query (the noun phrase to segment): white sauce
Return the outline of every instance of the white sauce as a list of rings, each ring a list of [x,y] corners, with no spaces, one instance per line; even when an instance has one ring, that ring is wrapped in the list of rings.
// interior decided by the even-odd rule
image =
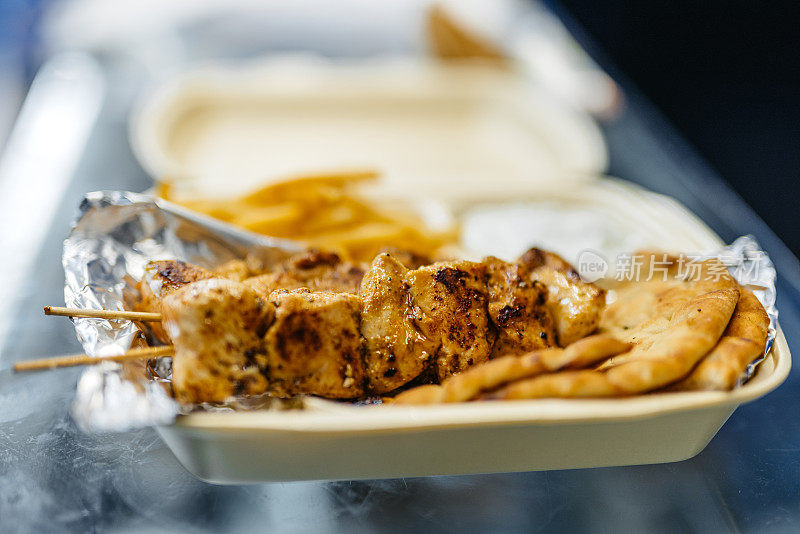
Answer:
[[[551,201],[542,201],[479,207],[466,212],[462,218],[462,245],[474,256],[492,255],[508,260],[514,259],[534,245],[555,252],[577,266],[580,253],[586,250],[594,251],[607,260],[612,269],[616,256],[621,253],[627,253],[646,246],[651,240],[627,220],[617,214],[609,213],[598,207],[578,206]]]

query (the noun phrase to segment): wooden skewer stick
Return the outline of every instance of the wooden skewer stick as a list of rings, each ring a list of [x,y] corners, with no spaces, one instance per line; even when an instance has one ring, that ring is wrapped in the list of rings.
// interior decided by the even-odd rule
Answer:
[[[62,356],[17,362],[14,366],[14,371],[25,371],[47,369],[72,366],[97,364],[102,361],[123,361],[137,359],[148,359],[173,355],[174,351],[174,346],[161,346],[157,347],[149,347],[132,349],[122,354],[114,355],[93,357],[85,354]]]
[[[115,310],[100,310],[58,307],[52,306],[45,306],[44,311],[45,315],[75,317],[81,317],[111,319],[122,319],[134,321],[149,322],[157,322],[162,320],[161,314],[148,312],[123,311]]]

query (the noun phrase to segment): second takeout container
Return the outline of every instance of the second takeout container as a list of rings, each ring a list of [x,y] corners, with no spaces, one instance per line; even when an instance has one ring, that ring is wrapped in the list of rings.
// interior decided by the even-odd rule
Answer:
[[[167,179],[186,195],[234,195],[259,187],[270,180],[334,170],[373,168],[381,172],[384,188],[407,192],[423,186],[429,196],[456,197],[464,190],[493,192],[576,182],[605,172],[609,158],[599,127],[587,114],[566,107],[511,72],[468,63],[452,65],[421,59],[328,60],[313,56],[291,56],[248,63],[200,68],[183,73],[156,89],[136,108],[131,121],[131,142],[139,162],[156,179]]]

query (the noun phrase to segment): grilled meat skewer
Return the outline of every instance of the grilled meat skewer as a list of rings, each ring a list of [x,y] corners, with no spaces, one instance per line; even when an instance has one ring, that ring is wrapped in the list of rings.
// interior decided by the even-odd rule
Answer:
[[[166,328],[175,345],[173,385],[177,399],[187,402],[220,401],[232,395],[270,392],[275,395],[312,394],[333,398],[351,398],[393,391],[431,368],[439,381],[500,354],[517,353],[555,345],[560,332],[551,312],[549,287],[537,280],[527,263],[509,263],[492,257],[480,262],[441,262],[410,270],[388,253],[379,255],[364,276],[357,294],[351,292],[352,282],[330,287],[341,291],[311,291],[307,288],[276,289],[271,285],[246,279],[242,282],[212,278],[193,282],[167,294],[160,302]],[[577,280],[572,284],[590,286],[570,293],[557,304],[581,311],[579,324],[561,321],[572,335],[589,333],[595,329],[604,300],[603,291],[589,292],[593,286]],[[342,265],[331,261],[318,275],[341,281]]]

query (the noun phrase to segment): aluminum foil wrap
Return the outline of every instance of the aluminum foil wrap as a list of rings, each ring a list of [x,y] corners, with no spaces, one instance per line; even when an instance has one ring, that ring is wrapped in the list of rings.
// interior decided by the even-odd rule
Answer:
[[[64,242],[63,263],[66,279],[65,300],[68,307],[123,310],[126,295],[142,277],[145,263],[158,259],[178,259],[211,268],[231,259],[255,256],[266,262],[302,248],[297,243],[269,238],[248,232],[146,195],[127,192],[109,191],[88,193],[80,207],[80,212],[70,235]],[[73,416],[80,427],[86,430],[122,431],[142,426],[169,424],[183,410],[158,382],[147,378],[147,374],[126,372],[124,364],[103,362],[87,369],[80,378],[73,407]],[[719,257],[730,269],[739,282],[752,288],[767,310],[771,321],[767,350],[771,348],[777,325],[777,312],[775,308],[775,270],[770,260],[751,236],[738,238],[732,245],[706,255]],[[137,327],[129,321],[80,318],[74,320],[77,336],[88,355],[118,354],[127,350],[138,334]],[[749,366],[743,381],[753,374],[759,360]]]
[[[69,236],[65,241],[62,260],[65,273],[65,301],[67,306],[79,308],[123,310],[126,292],[142,277],[144,266],[148,261],[160,259],[178,259],[210,268],[232,259],[253,256],[267,261],[302,248],[291,241],[273,239],[247,232],[147,195],[116,191],[102,191],[87,194],[80,206],[78,217]],[[125,373],[122,365],[110,361],[86,369],[79,382],[72,413],[76,421],[83,429],[121,431],[145,425],[170,423],[180,411],[180,407],[157,382]],[[119,354],[129,349],[139,330],[131,321],[112,321],[101,319],[77,318],[73,320],[78,338],[87,354],[94,355]]]

